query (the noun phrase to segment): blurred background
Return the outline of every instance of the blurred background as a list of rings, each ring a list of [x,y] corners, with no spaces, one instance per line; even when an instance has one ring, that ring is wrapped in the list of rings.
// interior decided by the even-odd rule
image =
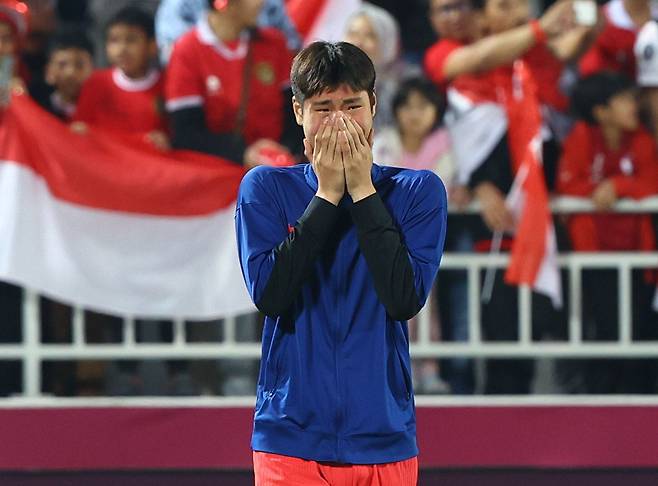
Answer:
[[[421,484],[552,484],[556,481],[656,484],[658,349],[656,219],[658,196],[658,4],[648,0],[561,0],[554,3],[529,0],[420,0],[363,2],[356,0],[1,0],[0,13],[0,428],[7,439],[0,447],[0,477],[5,484],[250,484],[249,434],[259,365],[262,316],[250,304],[237,262],[233,221],[236,191],[244,171],[254,166],[304,164],[303,134],[292,116],[289,74],[295,52],[317,39],[355,43],[370,56],[377,70],[374,163],[435,171],[442,178],[449,195],[448,233],[441,269],[427,305],[410,323],[413,384],[418,408]]]

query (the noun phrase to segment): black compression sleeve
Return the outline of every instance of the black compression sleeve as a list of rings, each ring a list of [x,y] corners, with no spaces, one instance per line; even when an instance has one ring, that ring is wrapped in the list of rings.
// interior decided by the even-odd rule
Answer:
[[[379,195],[376,193],[354,204],[351,211],[353,220],[356,227],[359,244],[373,278],[375,289],[388,314],[395,320],[407,320],[414,316],[420,311],[421,307],[415,287],[413,270],[407,248],[403,243],[401,235]]]
[[[312,268],[333,229],[339,214],[339,209],[335,206],[322,198],[314,197],[309,204],[294,229],[284,241],[274,250],[275,260],[270,276],[260,299],[256,304],[258,309],[269,316],[278,316],[285,312],[293,303],[298,296],[302,286],[309,276]]]
[[[209,131],[206,125],[205,115],[202,107],[193,107],[174,111],[170,113],[173,136],[172,143],[175,149],[193,150],[224,158],[237,164],[242,165],[246,148],[244,140],[233,134],[216,134]]]

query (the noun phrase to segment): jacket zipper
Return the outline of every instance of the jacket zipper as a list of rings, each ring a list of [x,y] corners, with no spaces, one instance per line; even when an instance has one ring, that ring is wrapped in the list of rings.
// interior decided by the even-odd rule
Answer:
[[[340,448],[341,429],[343,421],[343,404],[341,391],[340,368],[340,358],[339,354],[340,342],[340,336],[342,317],[341,295],[342,295],[344,275],[343,260],[341,257],[340,242],[337,247],[336,257],[337,265],[336,300],[336,319],[334,335],[334,355],[336,383],[336,413],[335,417],[336,433],[336,457],[338,462],[341,462],[341,458],[342,454]]]

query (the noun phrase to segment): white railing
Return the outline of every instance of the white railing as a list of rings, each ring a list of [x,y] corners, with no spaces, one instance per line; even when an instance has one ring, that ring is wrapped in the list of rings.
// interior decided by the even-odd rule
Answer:
[[[460,254],[445,254],[441,268],[466,271],[468,290],[468,340],[464,342],[438,342],[431,339],[432,320],[428,307],[422,310],[417,320],[418,329],[416,338],[410,346],[413,358],[466,357],[478,358],[495,357],[571,358],[584,357],[658,357],[658,343],[649,341],[635,342],[632,338],[631,314],[632,288],[631,271],[638,268],[658,268],[658,252],[636,253],[576,253],[560,255],[558,261],[560,267],[568,271],[569,283],[569,295],[565,296],[569,301],[568,340],[556,342],[533,342],[531,330],[531,291],[526,287],[519,287],[519,340],[509,342],[487,342],[482,339],[480,313],[481,289],[481,272],[491,267],[503,269],[508,261],[508,255]],[[123,342],[116,344],[90,344],[85,341],[83,309],[74,309],[72,325],[72,343],[60,344],[45,344],[41,342],[38,297],[35,293],[26,291],[23,305],[24,332],[22,344],[0,344],[0,360],[21,360],[23,364],[23,396],[31,399],[41,397],[41,364],[45,361],[74,360],[179,359],[193,360],[212,359],[257,359],[260,355],[260,344],[256,342],[237,342],[236,337],[236,319],[224,319],[224,339],[218,343],[188,343],[185,321],[179,319],[173,322],[173,343],[137,343],[135,317],[125,317],[123,324]],[[614,342],[587,342],[582,339],[582,269],[613,268],[618,271],[619,293],[619,340]],[[594,210],[589,202],[572,198],[560,198],[552,203],[553,210],[560,214],[589,212]],[[614,209],[619,212],[642,213],[658,212],[658,197],[639,202],[621,201]],[[478,211],[474,204],[464,212]]]

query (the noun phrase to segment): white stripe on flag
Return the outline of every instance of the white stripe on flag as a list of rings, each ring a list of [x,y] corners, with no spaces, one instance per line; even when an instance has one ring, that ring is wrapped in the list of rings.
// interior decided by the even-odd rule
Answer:
[[[139,317],[207,319],[245,313],[254,309],[245,287],[239,265],[234,229],[234,205],[204,217],[160,217],[96,209],[63,202],[51,194],[42,178],[24,165],[0,161],[0,277],[61,300],[95,310]]]

